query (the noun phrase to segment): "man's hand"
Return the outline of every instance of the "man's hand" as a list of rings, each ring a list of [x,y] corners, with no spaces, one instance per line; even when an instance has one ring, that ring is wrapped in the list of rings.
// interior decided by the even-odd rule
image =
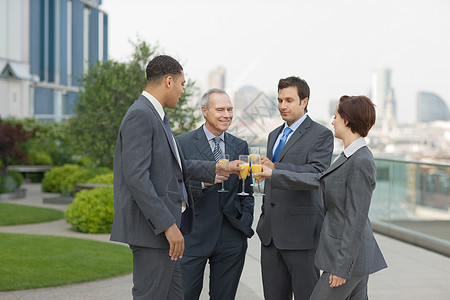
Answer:
[[[172,260],[177,260],[178,258],[182,258],[182,256],[184,252],[184,238],[181,232],[175,223],[167,229],[165,231],[165,235],[170,245],[169,254]]]
[[[258,173],[253,173],[253,177],[255,178],[257,182],[261,182],[268,178],[271,178],[272,176],[272,169],[269,167],[263,164],[262,171]]]
[[[273,170],[276,169],[275,163],[274,163],[265,156],[261,156],[261,162],[263,166],[266,166]]]
[[[342,278],[332,274],[330,274],[329,281],[330,287],[337,287],[342,285],[346,283],[346,279],[344,278]]]
[[[244,169],[244,168],[239,166],[240,161],[239,160],[235,160],[227,163],[217,163],[216,166],[215,173],[223,176],[227,176],[230,174],[236,174],[240,176],[240,172],[239,171]]]
[[[220,183],[222,183],[222,181],[224,181],[228,180],[228,174],[227,176],[223,176],[218,174],[216,174],[214,184]],[[204,182],[204,186],[209,186],[213,185],[213,184]]]

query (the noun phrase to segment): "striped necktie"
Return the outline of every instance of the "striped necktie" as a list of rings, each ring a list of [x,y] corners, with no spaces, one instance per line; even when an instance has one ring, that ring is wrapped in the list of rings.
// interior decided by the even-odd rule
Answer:
[[[216,162],[220,162],[219,161],[222,155],[222,152],[219,144],[220,140],[220,137],[215,137],[213,138],[215,145],[213,152],[214,158]]]

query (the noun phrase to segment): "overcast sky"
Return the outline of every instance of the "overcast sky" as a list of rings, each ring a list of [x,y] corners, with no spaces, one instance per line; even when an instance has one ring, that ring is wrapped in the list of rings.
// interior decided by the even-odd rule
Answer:
[[[245,85],[251,85],[268,93],[276,93],[278,79],[293,75],[300,76],[307,81],[311,89],[309,113],[313,118],[328,120],[328,102],[345,94],[351,95],[368,94],[371,88],[372,74],[376,67],[385,66],[392,69],[392,83],[398,104],[398,119],[402,122],[415,121],[416,93],[421,90],[434,92],[450,104],[450,1],[446,0],[231,0],[191,0],[152,1],[148,0],[104,0],[101,8],[109,14],[109,58],[127,61],[134,50],[128,40],[137,41],[137,36],[153,45],[158,45],[163,52],[176,58],[182,63],[186,76],[196,81],[202,90],[206,89],[208,72],[220,65],[226,69],[227,89],[237,89]]]

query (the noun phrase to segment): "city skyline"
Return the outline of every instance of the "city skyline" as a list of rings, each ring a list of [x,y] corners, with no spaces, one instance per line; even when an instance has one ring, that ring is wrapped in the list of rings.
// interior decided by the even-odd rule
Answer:
[[[450,2],[442,0],[415,1],[360,1],[355,0],[339,1],[266,1],[203,1],[188,2],[177,0],[169,2],[128,1],[126,5],[116,0],[103,0],[102,8],[110,15],[109,57],[121,61],[129,59],[133,51],[130,41],[136,41],[138,37],[153,45],[159,45],[164,52],[177,58],[183,64],[187,78],[195,79],[202,90],[207,88],[208,73],[220,65],[226,69],[227,89],[235,90],[246,85],[251,85],[268,94],[274,93],[279,79],[295,74],[305,79],[311,87],[310,116],[328,121],[328,102],[346,94],[354,95],[361,94],[370,95],[373,73],[380,65],[392,69],[392,84],[397,102],[398,118],[400,122],[413,122],[416,116],[415,105],[418,91],[431,91],[450,104],[450,86],[447,81],[450,68],[450,41],[447,36],[450,31]]]

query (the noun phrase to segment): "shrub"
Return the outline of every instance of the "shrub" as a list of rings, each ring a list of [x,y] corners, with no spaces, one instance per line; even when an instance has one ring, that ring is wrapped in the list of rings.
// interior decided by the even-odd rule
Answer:
[[[94,177],[87,181],[87,183],[93,183],[104,184],[108,184],[112,185],[113,183],[113,172],[109,172],[109,173],[98,175]]]
[[[53,162],[51,157],[48,153],[40,151],[30,151],[28,154],[29,160],[29,164],[32,165],[53,165]]]
[[[42,191],[47,192],[62,193],[62,184],[66,177],[82,168],[78,165],[70,164],[65,164],[65,165],[58,167],[53,168],[49,171],[45,173],[42,182]]]
[[[69,206],[65,213],[65,218],[73,227],[77,231],[88,233],[110,233],[111,231],[114,214],[114,197],[113,188],[107,187],[101,187],[90,190],[83,190],[77,193],[73,201]]]
[[[104,168],[96,169],[91,169],[85,168],[81,166],[73,164],[66,164],[59,167],[54,167],[49,171],[45,173],[42,182],[42,190],[45,192],[51,192],[67,194],[72,194],[74,190],[74,184],[79,183],[87,183],[89,180],[97,175],[112,171],[109,169]]]
[[[72,194],[74,190],[74,184],[79,183],[85,183],[91,178],[97,175],[97,172],[91,169],[88,169],[81,167],[79,169],[74,171],[74,172],[69,174],[65,177],[63,179],[61,183],[61,192],[64,194]]]
[[[14,191],[14,190],[22,185],[24,179],[22,175],[18,172],[16,171],[8,170],[6,176],[0,177],[0,193],[9,193]]]
[[[7,172],[9,176],[10,176],[15,179],[14,180],[16,184],[16,187],[20,187],[23,184],[24,178],[22,174],[16,171],[10,170]]]

